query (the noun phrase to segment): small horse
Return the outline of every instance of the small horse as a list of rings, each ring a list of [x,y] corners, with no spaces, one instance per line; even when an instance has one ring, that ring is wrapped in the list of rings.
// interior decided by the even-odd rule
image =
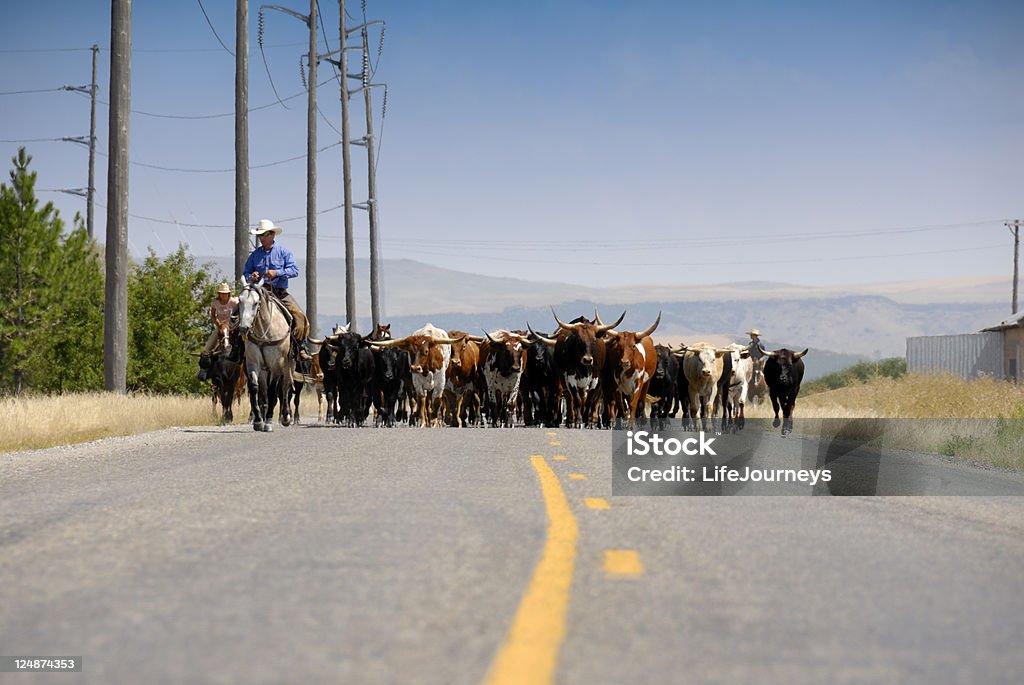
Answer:
[[[283,304],[262,287],[263,278],[256,282],[245,285],[239,295],[239,329],[245,339],[245,359],[254,431],[272,432],[272,415],[274,403],[279,405],[281,426],[289,426],[292,421],[291,411],[292,375],[295,363],[292,355],[290,322]]]

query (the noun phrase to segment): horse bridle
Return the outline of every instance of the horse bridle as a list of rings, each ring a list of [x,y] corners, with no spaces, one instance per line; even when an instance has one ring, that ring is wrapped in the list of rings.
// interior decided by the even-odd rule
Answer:
[[[261,290],[256,290],[262,286],[250,283],[245,286],[244,290],[255,291],[258,296],[253,315],[253,324],[243,338],[246,342],[251,341],[255,344],[260,347],[279,344],[287,338],[289,333],[275,340],[271,340],[254,335],[256,324],[259,319],[260,308],[267,294]]]

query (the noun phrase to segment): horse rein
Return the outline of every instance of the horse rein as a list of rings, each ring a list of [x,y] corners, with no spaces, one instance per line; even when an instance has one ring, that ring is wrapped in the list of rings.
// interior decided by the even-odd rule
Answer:
[[[246,342],[250,341],[260,347],[280,344],[284,340],[289,337],[289,333],[275,340],[266,339],[255,333],[256,324],[259,322],[260,307],[267,296],[265,293],[257,291],[258,299],[255,308],[253,318],[253,325],[248,332],[243,338]],[[250,284],[244,288],[251,291],[255,290],[258,286]]]

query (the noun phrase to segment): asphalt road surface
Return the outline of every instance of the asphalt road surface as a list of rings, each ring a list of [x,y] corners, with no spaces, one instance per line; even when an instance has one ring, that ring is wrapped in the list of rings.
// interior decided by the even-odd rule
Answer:
[[[611,433],[561,429],[357,429],[303,425],[259,435],[245,425],[168,431],[65,448],[0,455],[0,655],[82,656],[83,671],[75,674],[0,673],[0,683],[764,683],[1024,683],[1024,497],[612,497]],[[1022,478],[989,471],[982,474],[1019,487]]]

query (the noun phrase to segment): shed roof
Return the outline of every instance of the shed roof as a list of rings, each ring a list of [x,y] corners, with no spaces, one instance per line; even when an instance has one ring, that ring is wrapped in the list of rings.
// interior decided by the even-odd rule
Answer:
[[[982,329],[982,332],[1000,332],[1011,328],[1024,327],[1024,311],[1020,311],[1013,314],[1007,319],[1001,322],[997,325]]]

